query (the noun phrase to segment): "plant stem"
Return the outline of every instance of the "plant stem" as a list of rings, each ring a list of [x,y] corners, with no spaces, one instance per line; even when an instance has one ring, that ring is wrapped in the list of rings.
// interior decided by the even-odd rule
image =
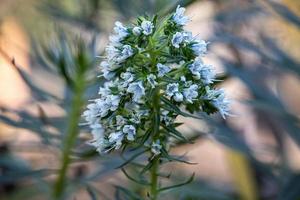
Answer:
[[[80,120],[81,113],[81,109],[84,101],[83,100],[83,95],[85,87],[85,83],[83,77],[79,74],[76,80],[78,82],[75,86],[74,91],[74,95],[71,106],[71,110],[68,127],[66,136],[65,137],[63,143],[63,152],[61,160],[61,165],[57,180],[56,180],[53,193],[54,199],[61,199],[63,195],[65,189],[66,181],[66,176],[67,170],[71,160],[70,157],[71,151],[76,141],[76,140],[79,130],[78,124]]]
[[[159,164],[159,157],[157,156],[151,161],[154,162],[150,172],[151,180],[151,189],[150,191],[151,195],[151,199],[153,200],[157,200],[158,194],[158,175],[157,175]]]
[[[151,153],[151,162],[153,162],[153,164],[150,171],[150,181],[151,185],[150,190],[151,199],[154,200],[156,200],[158,196],[158,180],[159,160],[159,155],[154,155],[156,154]],[[153,120],[154,124],[154,131],[152,139],[154,143],[159,137],[160,130],[160,91],[159,87],[157,87],[153,97],[154,118]]]

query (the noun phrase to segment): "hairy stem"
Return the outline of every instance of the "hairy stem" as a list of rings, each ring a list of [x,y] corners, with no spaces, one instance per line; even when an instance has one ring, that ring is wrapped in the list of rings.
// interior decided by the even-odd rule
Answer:
[[[152,153],[150,158],[153,163],[152,167],[150,171],[150,184],[151,182],[150,191],[151,199],[154,200],[156,200],[158,196],[158,180],[159,160],[159,155],[156,155]],[[160,130],[160,95],[159,91],[160,91],[159,87],[157,87],[154,95],[153,98],[154,118],[153,123],[154,121],[154,131],[152,139],[154,143],[159,137]]]
[[[77,80],[76,78],[77,83],[74,89],[74,95],[71,106],[71,110],[68,126],[67,132],[64,139],[63,144],[63,152],[61,160],[61,165],[57,180],[56,180],[53,193],[54,199],[61,199],[64,193],[66,182],[66,174],[71,160],[70,157],[71,151],[73,147],[75,144],[76,140],[79,130],[78,124],[80,120],[81,113],[81,109],[84,101],[83,100],[83,95],[85,87],[84,78],[80,75],[78,75]]]
[[[150,172],[151,180],[151,190],[150,188],[151,198],[153,200],[157,200],[158,194],[158,175],[159,161],[159,157],[157,156],[151,161],[154,162]]]

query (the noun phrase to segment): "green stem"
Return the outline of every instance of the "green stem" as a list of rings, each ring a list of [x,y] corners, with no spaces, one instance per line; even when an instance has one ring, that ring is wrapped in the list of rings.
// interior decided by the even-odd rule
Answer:
[[[150,172],[151,180],[151,191],[150,189],[151,199],[153,200],[157,200],[158,194],[158,175],[157,175],[159,164],[159,158],[157,155],[153,160],[152,162],[154,162]]]
[[[65,190],[66,180],[66,176],[67,170],[71,160],[70,157],[71,151],[73,147],[75,144],[77,136],[79,132],[79,129],[78,124],[80,120],[81,113],[81,109],[84,102],[83,100],[83,96],[85,85],[83,78],[80,74],[76,80],[78,81],[76,85],[75,86],[74,93],[74,97],[72,101],[71,108],[70,118],[69,119],[68,130],[63,142],[63,152],[61,160],[61,165],[57,180],[56,180],[53,193],[54,199],[61,199],[63,195]]]
[[[150,182],[151,186],[150,187],[150,191],[151,199],[153,200],[157,200],[158,194],[158,177],[159,163],[159,159],[160,161],[159,155],[151,154],[151,158],[152,158],[151,162],[153,162],[153,164],[150,171]],[[152,139],[154,143],[159,137],[160,129],[159,122],[160,124],[160,90],[158,86],[153,97],[154,119],[154,131]]]

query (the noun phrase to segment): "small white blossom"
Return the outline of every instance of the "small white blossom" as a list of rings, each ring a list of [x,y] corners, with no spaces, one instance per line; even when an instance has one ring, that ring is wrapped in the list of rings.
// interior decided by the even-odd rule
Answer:
[[[142,81],[138,81],[140,82],[136,82],[130,83],[128,88],[127,91],[128,92],[133,94],[133,101],[138,102],[140,102],[141,98],[145,95],[145,88],[143,86]]]
[[[120,57],[117,58],[117,62],[120,63],[124,61],[128,58],[132,56],[133,55],[133,51],[130,45],[124,45],[121,52],[118,56]]]
[[[178,83],[170,83],[169,85],[168,83],[166,90],[166,94],[170,97],[171,97],[177,93],[179,92],[179,87],[178,89],[179,85]]]
[[[105,102],[107,106],[109,109],[109,110],[114,111],[118,108],[120,100],[120,97],[116,95],[108,95],[106,98]]]
[[[94,103],[90,103],[92,104],[87,105],[87,110],[84,111],[82,115],[89,124],[94,124],[97,120],[99,118],[97,118],[101,110],[101,108],[98,104]]]
[[[187,43],[191,42],[193,39],[192,33],[190,32],[185,31],[185,32],[182,33],[183,41]]]
[[[183,33],[177,32],[173,35],[173,36],[171,41],[173,46],[176,48],[179,48],[181,43],[182,43],[184,38],[182,34]]]
[[[181,7],[179,6],[181,5],[178,5],[176,11],[172,17],[172,20],[177,24],[182,26],[186,24],[186,23],[190,21],[190,19],[186,16],[184,16],[185,8]]]
[[[93,139],[89,141],[88,140],[88,144],[94,146],[99,153],[102,154],[104,150],[106,145],[106,141],[104,137],[104,131],[105,131],[101,124],[97,123],[93,124],[89,127],[92,129],[91,134],[92,132]]]
[[[123,132],[119,131],[111,133],[108,137],[109,139],[109,141],[112,145],[113,143],[113,146],[115,149],[119,149],[121,147],[123,139],[124,139],[124,135]]]
[[[110,89],[107,85],[106,83],[104,86],[105,87],[100,87],[99,90],[98,95],[99,93],[101,97],[105,97],[109,95],[111,95],[111,90]]]
[[[193,102],[198,96],[198,85],[194,84],[190,86],[190,87],[183,90],[183,94],[185,98],[186,101],[190,103],[194,103]]]
[[[193,62],[193,63],[188,66],[189,68],[189,69],[194,76],[195,79],[198,80],[201,78],[200,71],[203,64],[204,63],[200,60],[198,59]]]
[[[132,31],[134,35],[139,36],[141,34],[142,30],[142,28],[137,26],[133,28]]]
[[[173,99],[177,102],[182,102],[183,100],[183,95],[180,93],[179,92],[175,93],[175,95],[173,97]]]
[[[108,59],[108,61],[113,62],[114,62],[115,58],[119,55],[119,50],[115,47],[111,45],[108,45],[105,49],[106,54]]]
[[[163,76],[172,70],[171,69],[169,66],[164,65],[160,63],[158,63],[157,66],[158,73],[158,77],[162,77]]]
[[[186,81],[186,77],[185,76],[181,76],[180,79],[181,82],[185,83]]]
[[[123,38],[127,36],[129,34],[127,28],[123,26],[124,25],[120,22],[119,21],[115,22],[115,25],[114,30],[116,34],[118,34],[119,37]]]
[[[156,81],[156,76],[154,74],[150,74],[147,76],[147,80],[153,89],[154,87],[155,89],[155,87],[158,83]]]
[[[145,21],[147,20],[143,21],[141,24],[141,28],[143,29],[143,34],[148,35],[150,35],[153,31],[154,26],[152,22],[150,21]]]
[[[127,138],[129,141],[133,141],[136,134],[136,128],[132,125],[125,125],[123,128],[123,133],[126,134]]]
[[[213,70],[211,65],[203,65],[200,71],[201,79],[205,84],[209,84],[213,83],[213,82],[215,79],[216,74],[215,74],[214,70]]]
[[[115,76],[115,72],[113,72],[108,69],[104,68],[103,70],[102,68],[103,77],[107,80],[112,80]]]
[[[225,119],[226,115],[230,115],[229,111],[231,110],[229,109],[230,101],[227,99],[226,99],[224,90],[222,89],[212,90],[214,89],[209,89],[209,87],[206,87],[206,93],[207,93],[205,97],[206,99],[211,100],[212,104],[217,108],[224,119]]]
[[[211,65],[207,65],[203,63],[200,59],[198,59],[193,62],[193,63],[188,66],[189,68],[189,69],[194,76],[195,79],[197,80],[201,79],[202,80],[204,84],[208,84],[213,83],[213,82],[215,79],[215,74],[214,70],[213,70]]]
[[[166,125],[170,125],[174,120],[175,119],[167,115],[170,113],[170,112],[166,110],[163,110],[161,113],[162,117],[161,115],[161,121],[163,121]]]
[[[191,48],[196,56],[202,56],[206,53],[207,49],[207,46],[208,42],[207,44],[204,40],[195,40],[195,42],[196,43],[192,44]]]
[[[161,152],[162,147],[160,143],[160,140],[156,140],[156,141],[152,143],[151,148],[151,152],[155,154],[153,155],[159,155]]]
[[[122,86],[125,87],[127,87],[129,83],[131,83],[134,79],[134,75],[130,72],[123,72],[123,74],[122,72],[120,76],[124,81],[124,82]]]

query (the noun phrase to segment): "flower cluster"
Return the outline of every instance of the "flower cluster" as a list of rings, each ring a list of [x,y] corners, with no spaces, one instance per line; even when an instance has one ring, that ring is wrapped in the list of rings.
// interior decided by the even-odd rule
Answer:
[[[175,119],[180,114],[179,110],[183,107],[189,112],[203,111],[209,114],[219,111],[224,118],[229,114],[228,101],[225,97],[223,90],[214,88],[214,82],[217,81],[215,72],[211,66],[204,63],[202,59],[207,50],[207,42],[193,37],[192,33],[184,30],[184,25],[191,20],[184,13],[185,9],[178,6],[175,13],[159,21],[156,15],[154,18],[141,17],[131,26],[125,26],[120,22],[115,23],[114,32],[109,38],[109,43],[106,49],[105,60],[101,62],[101,74],[106,80],[105,84],[99,90],[99,97],[91,101],[83,115],[92,130],[93,140],[89,143],[96,147],[98,152],[102,153],[130,145],[139,145],[148,146],[150,151],[155,155],[159,155],[164,147],[164,143],[170,131],[175,129]],[[153,126],[159,126],[155,133]]]

